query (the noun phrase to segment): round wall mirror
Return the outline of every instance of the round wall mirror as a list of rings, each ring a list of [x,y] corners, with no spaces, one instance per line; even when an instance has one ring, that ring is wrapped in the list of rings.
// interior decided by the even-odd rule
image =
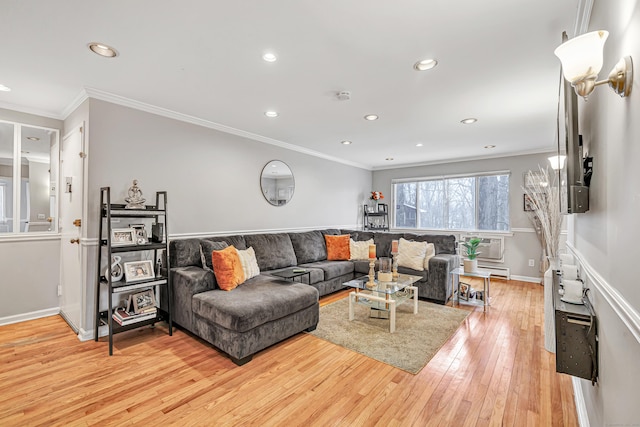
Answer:
[[[282,206],[286,204],[292,199],[295,188],[294,178],[291,170],[288,165],[281,161],[277,160],[273,160],[266,164],[261,173],[261,187],[262,193],[265,198],[271,205],[278,206]]]

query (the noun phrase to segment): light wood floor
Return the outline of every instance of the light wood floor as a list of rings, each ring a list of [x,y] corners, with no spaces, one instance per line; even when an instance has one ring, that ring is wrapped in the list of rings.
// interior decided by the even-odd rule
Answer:
[[[492,309],[485,315],[479,307],[462,307],[473,312],[454,335],[418,375],[413,375],[303,333],[297,335],[256,355],[249,364],[239,367],[210,346],[179,329],[170,338],[163,327],[139,329],[115,336],[114,356],[109,357],[107,342],[80,342],[63,320],[57,316],[0,327],[0,426],[63,425],[156,425],[160,424],[220,426],[331,426],[478,426],[489,425],[522,426],[578,425],[570,377],[555,373],[555,357],[543,348],[543,294],[541,285],[513,281],[509,282],[494,280],[492,284]],[[342,292],[322,300],[323,305],[347,294]]]

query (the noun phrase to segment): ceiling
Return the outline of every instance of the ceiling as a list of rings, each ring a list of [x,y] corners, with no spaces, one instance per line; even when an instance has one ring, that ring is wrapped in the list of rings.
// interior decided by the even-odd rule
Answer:
[[[211,127],[223,129],[369,169],[549,151],[555,148],[557,97],[560,63],[553,54],[564,30],[573,35],[580,0],[396,0],[339,0],[315,1],[297,0],[187,1],[147,0],[125,1],[66,0],[62,2],[35,0],[3,2],[0,17],[0,49],[2,56],[0,83],[11,88],[11,92],[0,92],[0,107],[63,118],[77,99],[87,91],[185,116]],[[112,45],[120,54],[110,60],[94,54],[86,46],[92,41]],[[436,58],[439,65],[430,71],[414,71],[414,62],[426,58]],[[277,54],[277,62],[265,62],[261,56],[267,51]],[[349,91],[352,99],[341,102],[336,95],[340,91]],[[477,124],[465,125],[459,121],[469,117],[478,118]],[[280,116],[268,119],[263,112],[276,110]],[[365,121],[366,114],[378,114],[378,121]]]

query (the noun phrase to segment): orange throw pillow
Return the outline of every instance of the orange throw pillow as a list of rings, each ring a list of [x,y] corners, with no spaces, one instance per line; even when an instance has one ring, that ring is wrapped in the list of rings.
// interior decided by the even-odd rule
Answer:
[[[222,250],[216,250],[212,251],[212,261],[214,269],[214,274],[219,288],[228,291],[232,290],[245,281],[242,265],[237,251],[234,246],[230,246]]]
[[[327,260],[350,260],[350,235],[348,234],[346,235],[325,235],[325,239],[327,250]]]

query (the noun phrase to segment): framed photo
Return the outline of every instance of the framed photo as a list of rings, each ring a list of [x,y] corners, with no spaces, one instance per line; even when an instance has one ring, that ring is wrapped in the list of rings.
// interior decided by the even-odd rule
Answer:
[[[151,312],[156,310],[156,302],[154,293],[152,289],[149,289],[142,292],[130,295],[128,307],[128,311],[138,314],[147,312]]]
[[[387,211],[387,204],[378,204],[378,213],[386,213]]]
[[[469,284],[460,282],[459,285],[459,299],[461,299],[467,301],[469,300],[469,296],[470,286]]]
[[[111,240],[112,246],[116,246],[133,245],[137,244],[136,230],[132,228],[122,229],[118,229],[114,228],[112,231]]]
[[[146,230],[143,228],[141,229],[137,229],[136,232],[136,240],[137,244],[144,244],[148,243],[148,239]]]
[[[126,282],[134,282],[144,280],[152,279],[155,277],[153,264],[153,260],[145,260],[141,261],[128,262],[124,263],[125,277]]]
[[[525,212],[529,212],[533,211],[533,206],[532,201],[529,195],[528,194],[524,194],[523,201],[523,208]]]

